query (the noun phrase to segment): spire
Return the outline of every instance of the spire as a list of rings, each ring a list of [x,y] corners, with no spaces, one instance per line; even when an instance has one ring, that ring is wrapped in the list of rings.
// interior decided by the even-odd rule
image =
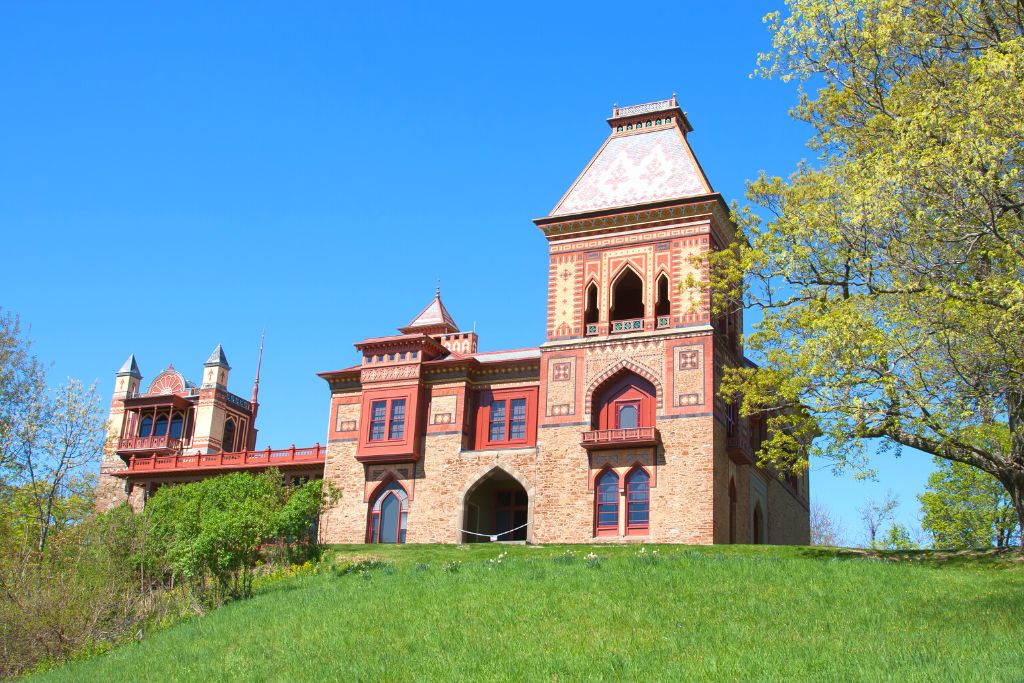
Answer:
[[[257,367],[252,394],[251,401],[254,407],[258,405],[258,396],[261,367],[265,335],[265,329],[261,335],[261,340],[259,350]]]
[[[128,376],[140,379],[142,377],[134,354],[131,354],[117,373],[116,376]]]
[[[207,360],[204,364],[204,367],[217,366],[223,367],[229,370],[231,369],[221,344],[218,344]]]
[[[438,282],[435,297],[409,324],[400,330],[404,333],[420,332],[426,334],[440,334],[458,332],[458,326],[442,302],[440,296],[440,282]]]

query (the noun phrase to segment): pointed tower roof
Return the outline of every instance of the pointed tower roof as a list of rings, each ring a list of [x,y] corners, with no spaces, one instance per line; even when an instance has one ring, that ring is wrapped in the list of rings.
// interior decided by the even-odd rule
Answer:
[[[439,288],[433,300],[406,326],[399,330],[407,334],[417,332],[427,334],[439,334],[458,332],[458,326],[442,302]]]
[[[693,129],[672,95],[671,99],[625,107],[613,107],[613,115],[608,121],[612,129],[611,135],[549,215],[554,217],[629,207],[651,203],[711,194],[713,190],[688,144],[685,135]]]
[[[131,354],[117,373],[116,376],[129,376],[141,379],[142,377],[134,354]]]
[[[231,369],[221,344],[218,344],[205,363],[204,366],[223,366],[229,370]]]

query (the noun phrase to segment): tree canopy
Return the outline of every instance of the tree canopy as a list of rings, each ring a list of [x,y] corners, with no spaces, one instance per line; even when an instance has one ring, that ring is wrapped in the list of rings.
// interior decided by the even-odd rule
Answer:
[[[787,13],[765,17],[773,34],[773,49],[760,57],[758,74],[799,83],[799,101],[792,114],[814,130],[809,145],[818,156],[786,178],[762,176],[747,187],[763,218],[752,208],[737,211],[738,240],[712,256],[714,307],[720,312],[740,303],[763,314],[746,344],[761,366],[727,371],[721,390],[726,396],[740,395],[744,414],[767,413],[771,435],[760,458],[782,467],[801,467],[796,448],[820,434],[809,454],[830,458],[835,465],[870,472],[866,440],[878,439],[882,449],[913,448],[990,473],[1008,489],[1020,517],[1024,518],[1024,181],[1020,162],[1024,146],[1024,7],[1013,0],[787,0]]]

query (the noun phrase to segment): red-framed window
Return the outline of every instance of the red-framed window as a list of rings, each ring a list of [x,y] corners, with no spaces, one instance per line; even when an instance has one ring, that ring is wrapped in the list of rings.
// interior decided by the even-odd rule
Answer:
[[[615,471],[609,467],[600,472],[595,481],[595,536],[618,535],[619,523],[619,478]]]
[[[478,403],[477,416],[477,448],[528,446],[536,444],[536,416],[537,394],[536,388],[519,388],[521,389],[495,390],[481,393]]]
[[[615,402],[616,429],[634,429],[640,426],[640,412],[641,404],[639,400],[620,400]]]
[[[637,466],[627,474],[625,479],[626,499],[626,534],[646,534],[649,528],[650,498],[650,476],[643,467]]]
[[[408,504],[408,494],[398,481],[392,479],[378,488],[370,500],[367,528],[366,543],[405,543],[407,530]]]
[[[375,442],[380,441],[399,441],[404,439],[405,431],[406,402],[404,398],[372,400],[370,411],[369,441]]]

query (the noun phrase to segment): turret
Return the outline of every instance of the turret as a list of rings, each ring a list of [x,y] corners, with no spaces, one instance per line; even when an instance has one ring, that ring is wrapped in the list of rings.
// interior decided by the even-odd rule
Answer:
[[[229,373],[231,369],[223,349],[219,343],[204,364],[204,370],[202,388],[206,389],[208,388],[227,389]]]

